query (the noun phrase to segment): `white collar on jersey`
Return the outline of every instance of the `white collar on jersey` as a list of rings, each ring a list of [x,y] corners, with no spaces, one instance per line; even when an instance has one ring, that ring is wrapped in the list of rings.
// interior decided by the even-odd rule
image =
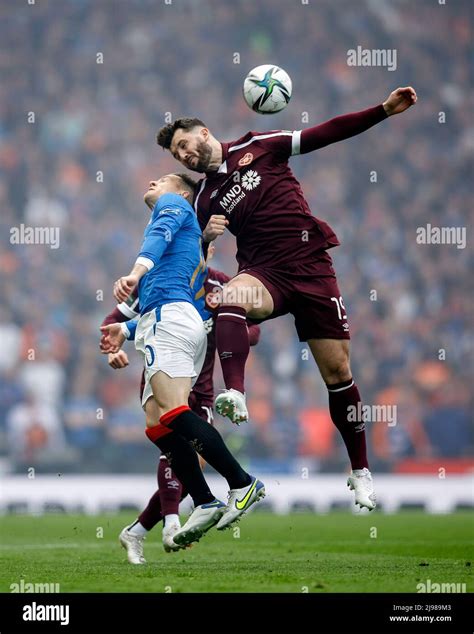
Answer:
[[[220,166],[218,170],[218,173],[227,173],[227,164],[225,159],[224,161]]]

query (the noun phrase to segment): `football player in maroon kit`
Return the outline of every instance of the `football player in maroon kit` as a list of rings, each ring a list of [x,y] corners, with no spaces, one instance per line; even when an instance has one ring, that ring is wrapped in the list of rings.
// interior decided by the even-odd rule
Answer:
[[[173,540],[173,535],[180,528],[179,513],[179,504],[187,496],[187,492],[173,471],[166,455],[162,455],[158,464],[157,476],[158,488],[151,497],[145,509],[141,512],[136,520],[121,531],[119,538],[121,545],[126,549],[128,560],[131,564],[145,564],[146,560],[143,554],[144,540],[149,532],[162,520],[164,524],[162,533],[163,547],[167,553],[181,549]],[[213,377],[216,347],[215,336],[215,320],[218,308],[223,296],[224,286],[232,279],[220,271],[208,267],[205,285],[205,305],[211,316],[205,323],[207,334],[207,348],[205,360],[200,374],[189,396],[189,405],[193,411],[207,422],[213,425],[213,408],[214,392]],[[103,320],[102,325],[124,322],[139,315],[138,296],[136,288],[126,301],[117,305]],[[127,353],[121,349],[118,353],[108,353],[108,364],[115,369],[126,368],[129,363]],[[248,323],[250,346],[257,345],[260,335],[259,325]],[[144,376],[142,372],[140,391],[141,400],[144,385]],[[214,250],[211,245],[208,253],[207,262],[211,259]],[[200,458],[201,467],[205,462]]]
[[[219,307],[216,331],[217,347],[227,390],[215,399],[216,410],[236,424],[248,420],[244,388],[244,372],[249,346],[246,318],[265,320],[290,313],[294,316],[296,328],[300,341],[307,342],[328,390],[330,414],[346,445],[352,468],[347,484],[355,493],[355,503],[372,510],[377,505],[367,458],[364,422],[347,414],[361,411],[359,391],[352,376],[349,360],[349,328],[346,311],[328,250],[340,244],[329,224],[312,215],[299,183],[288,166],[290,156],[308,153],[361,133],[391,116],[403,112],[416,103],[417,95],[412,86],[395,89],[384,102],[371,108],[337,117],[319,125],[298,131],[275,130],[267,132],[250,132],[233,142],[221,142],[213,136],[202,120],[182,118],[161,128],[157,136],[157,143],[169,151],[184,167],[206,175],[197,185],[194,203],[205,242],[210,243],[227,229],[236,236],[238,273],[227,286],[227,300]]]

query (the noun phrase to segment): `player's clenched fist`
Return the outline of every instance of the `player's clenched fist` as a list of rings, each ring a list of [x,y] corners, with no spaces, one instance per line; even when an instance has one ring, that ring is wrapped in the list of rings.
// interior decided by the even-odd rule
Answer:
[[[388,116],[401,113],[417,102],[417,95],[413,87],[409,86],[407,87],[400,87],[391,93],[388,98],[383,104],[384,109]]]
[[[211,242],[224,233],[226,226],[230,223],[224,215],[212,215],[209,220],[208,223],[203,232],[203,237],[206,242]]]
[[[119,278],[114,284],[114,297],[119,301],[125,301],[128,297],[138,282],[138,276],[132,274]]]
[[[116,353],[108,353],[108,362],[109,366],[115,369],[120,369],[125,367],[129,365],[128,357],[125,351],[120,350]]]
[[[120,352],[119,351],[125,340],[125,336],[122,330],[121,324],[117,322],[117,323],[101,326],[100,328],[102,335],[99,346],[102,353],[104,354]]]

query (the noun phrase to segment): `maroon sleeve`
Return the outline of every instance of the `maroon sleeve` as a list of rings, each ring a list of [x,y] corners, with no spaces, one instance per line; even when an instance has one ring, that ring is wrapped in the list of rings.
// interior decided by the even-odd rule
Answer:
[[[118,306],[116,306],[104,319],[101,326],[112,324],[118,322],[124,322],[129,320],[130,318],[125,315],[119,310]]]
[[[210,267],[208,267],[208,274],[207,279],[215,280],[221,284],[225,284],[230,281],[231,277],[222,272],[217,270]]]
[[[260,331],[261,333],[260,327],[256,324],[254,324],[247,322],[248,324],[249,340],[250,346],[255,346],[259,342],[260,336]]]
[[[357,112],[339,116],[316,126],[302,130],[300,144],[300,154],[304,154],[321,148],[333,143],[352,137],[365,131],[388,117],[384,109],[382,103],[380,105]]]
[[[133,317],[127,315],[120,310],[120,306],[124,305],[124,310],[130,309],[133,313],[138,314],[138,289],[136,286],[132,291],[127,299],[123,302],[115,307],[104,319],[101,325],[103,326],[119,322],[119,323],[127,321]]]

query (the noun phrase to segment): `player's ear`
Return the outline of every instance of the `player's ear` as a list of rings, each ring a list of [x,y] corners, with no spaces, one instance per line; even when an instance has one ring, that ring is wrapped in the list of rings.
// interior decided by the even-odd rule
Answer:
[[[209,129],[204,127],[200,129],[200,133],[204,140],[207,141],[207,138],[208,140],[210,134]]]
[[[188,190],[184,190],[180,192],[180,195],[187,199],[189,202],[190,196],[190,192]]]

